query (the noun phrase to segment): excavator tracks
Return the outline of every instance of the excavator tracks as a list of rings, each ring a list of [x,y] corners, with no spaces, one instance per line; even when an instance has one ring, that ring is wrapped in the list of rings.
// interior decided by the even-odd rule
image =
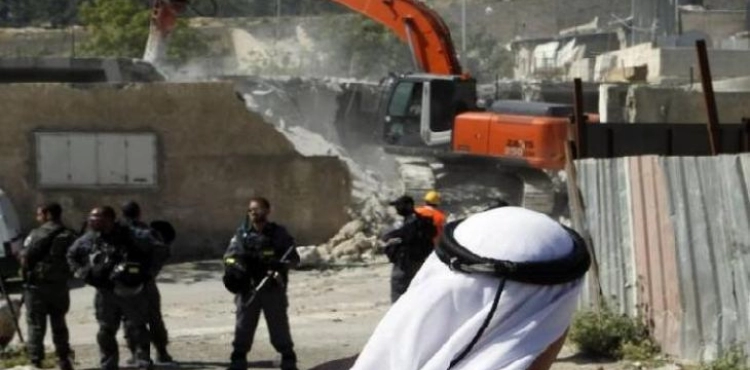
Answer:
[[[500,165],[487,163],[474,163],[467,161],[460,163],[453,161],[445,162],[433,157],[405,156],[395,156],[402,186],[402,192],[411,196],[419,202],[427,190],[436,189],[442,194],[443,202],[442,207],[456,218],[464,217],[470,213],[484,210],[495,200],[502,199],[514,205],[532,209],[556,217],[560,214],[560,192],[553,178],[554,174],[535,169]]]

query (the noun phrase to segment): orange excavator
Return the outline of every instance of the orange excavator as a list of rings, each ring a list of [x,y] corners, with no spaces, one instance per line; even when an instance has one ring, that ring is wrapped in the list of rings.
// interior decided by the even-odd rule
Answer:
[[[491,165],[497,170],[520,174],[525,183],[535,182],[543,187],[550,183],[549,177],[541,170],[558,170],[564,168],[568,118],[573,112],[572,106],[546,103],[515,101],[499,101],[480,109],[477,105],[477,81],[462,69],[447,26],[439,15],[419,0],[331,0],[384,25],[409,46],[416,72],[389,76],[382,85],[384,101],[378,118],[382,143],[388,152],[413,156],[426,156],[448,163]],[[166,40],[176,21],[177,17],[190,0],[154,0],[150,38],[144,59],[154,61],[160,59],[165,50]]]

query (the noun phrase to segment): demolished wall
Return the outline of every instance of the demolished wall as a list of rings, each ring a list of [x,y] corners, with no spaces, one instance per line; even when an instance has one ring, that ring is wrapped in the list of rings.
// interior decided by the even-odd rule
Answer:
[[[244,214],[248,199],[256,194],[268,197],[273,205],[272,217],[287,225],[300,244],[322,243],[332,236],[350,219],[347,210],[351,198],[351,181],[347,168],[339,159],[329,156],[306,157],[299,154],[291,143],[258,115],[249,112],[228,83],[204,83],[182,84],[157,83],[153,84],[111,85],[100,84],[71,86],[59,84],[0,85],[0,187],[7,192],[15,203],[26,229],[33,226],[34,206],[42,201],[59,201],[66,210],[65,220],[76,228],[92,206],[103,204],[117,205],[125,199],[134,199],[142,203],[146,219],[165,219],[173,222],[178,233],[174,254],[178,257],[217,255],[223,248]],[[157,186],[138,189],[110,187],[104,188],[44,188],[38,182],[34,133],[41,131],[90,132],[154,132],[157,138]]]
[[[344,162],[352,177],[352,187],[351,202],[348,208],[352,221],[343,226],[335,236],[326,242],[299,248],[303,265],[369,261],[381,254],[381,250],[377,247],[377,237],[396,222],[396,215],[386,204],[396,197],[400,180],[395,168],[396,163],[390,155],[386,154],[375,137],[376,131],[372,125],[378,99],[376,86],[359,81],[329,79],[265,78],[248,76],[233,78],[249,109],[255,111],[262,112],[264,118],[289,139],[299,153],[306,156],[324,155],[337,157]]]

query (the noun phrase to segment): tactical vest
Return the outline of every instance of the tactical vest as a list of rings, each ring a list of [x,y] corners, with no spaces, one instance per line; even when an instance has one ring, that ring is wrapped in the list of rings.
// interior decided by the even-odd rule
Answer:
[[[68,249],[75,240],[75,233],[63,226],[59,226],[42,237],[34,243],[41,243],[40,247],[45,250],[44,257],[40,260],[25,266],[24,271],[25,278],[28,283],[32,285],[41,284],[67,284],[68,279],[71,277],[71,272],[66,259],[66,254]]]

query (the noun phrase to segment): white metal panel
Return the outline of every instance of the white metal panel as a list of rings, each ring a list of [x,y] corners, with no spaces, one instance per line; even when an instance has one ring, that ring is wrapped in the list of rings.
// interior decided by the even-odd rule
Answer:
[[[152,133],[135,134],[117,133],[89,133],[60,132],[56,133],[36,133],[38,179],[41,186],[66,186],[70,187],[81,186],[152,186],[156,184],[157,162],[156,136]]]
[[[128,184],[133,185],[154,185],[156,182],[156,138],[154,134],[132,134],[126,136],[127,160],[126,164]]]
[[[127,184],[126,155],[125,136],[121,134],[99,134],[97,137],[97,156],[98,160],[97,167],[99,185],[122,185]]]
[[[70,171],[69,175],[71,185],[97,185],[97,145],[96,134],[79,133],[69,134],[70,160]]]
[[[39,133],[36,135],[37,155],[37,167],[39,183],[42,185],[65,185],[70,183],[70,151],[68,135],[63,133]]]

